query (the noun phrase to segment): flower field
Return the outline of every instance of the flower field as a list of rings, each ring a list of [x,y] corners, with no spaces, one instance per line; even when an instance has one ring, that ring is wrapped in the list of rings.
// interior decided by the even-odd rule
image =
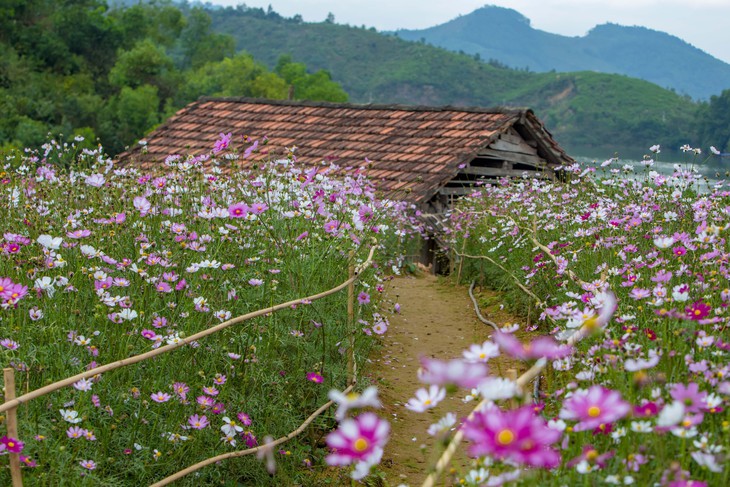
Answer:
[[[376,199],[373,187],[360,171],[343,172],[331,166],[300,168],[293,148],[284,160],[268,161],[258,153],[266,143],[243,144],[237,152],[230,135],[222,136],[209,155],[195,158],[170,155],[154,174],[115,165],[99,151],[49,142],[39,154],[31,151],[6,157],[0,177],[0,234],[0,363],[15,370],[18,395],[99,366],[169,345],[243,314],[289,301],[297,302],[288,309],[236,324],[213,335],[139,363],[76,381],[72,385],[18,407],[19,433],[15,439],[2,430],[0,485],[11,485],[6,454],[19,452],[26,485],[147,485],[189,465],[221,453],[263,445],[266,437],[278,438],[296,429],[306,417],[327,401],[328,391],[347,387],[347,360],[352,351],[357,364],[387,331],[389,305],[379,298],[385,280],[402,263],[399,252],[415,230],[405,204]],[[267,464],[249,456],[203,469],[183,480],[190,485],[206,485],[233,480],[250,485],[285,485],[304,482],[309,468],[321,468],[326,450],[320,448],[335,422],[331,415],[318,417],[305,435],[266,454],[277,466],[276,478],[269,475]],[[348,279],[348,267],[364,261],[375,244],[375,263],[358,276],[353,324],[348,324],[347,295],[342,292],[314,301],[302,299],[332,288]],[[236,169],[242,159],[258,160],[251,170]]]
[[[481,461],[478,468],[460,475],[464,485],[499,485],[512,482],[540,485],[615,485],[718,486],[730,483],[727,466],[730,422],[727,400],[730,393],[730,336],[728,331],[730,295],[728,229],[730,225],[730,191],[723,182],[711,183],[708,191],[698,191],[699,178],[690,165],[676,167],[673,175],[661,175],[651,170],[652,161],[648,156],[642,173],[628,177],[618,161],[609,159],[598,170],[577,165],[562,168],[563,183],[532,179],[503,180],[469,195],[451,215],[450,228],[454,252],[464,255],[463,274],[503,289],[509,306],[532,318],[522,327],[548,335],[525,345],[513,337],[514,328],[494,333],[491,340],[464,352],[463,359],[436,365],[423,361],[424,383],[460,383],[474,364],[486,364],[499,353],[516,357],[535,370],[548,360],[535,402],[531,385],[500,378],[483,379],[471,392],[471,398],[483,400],[481,408],[460,428],[470,453]],[[433,433],[453,437],[454,418],[445,418],[433,425]],[[521,406],[519,384],[528,392],[527,404]],[[464,383],[466,392],[475,386]]]

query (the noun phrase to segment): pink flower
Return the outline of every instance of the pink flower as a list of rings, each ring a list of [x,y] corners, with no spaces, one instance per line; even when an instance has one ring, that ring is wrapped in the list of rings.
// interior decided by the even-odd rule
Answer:
[[[190,390],[186,383],[177,382],[173,384],[173,389],[174,393],[178,395],[181,399],[186,399],[187,394]]]
[[[210,424],[206,416],[199,416],[195,414],[190,416],[188,420],[189,425],[194,429],[202,430]]]
[[[250,207],[250,211],[254,214],[259,215],[266,211],[268,207],[265,203],[259,202],[260,203],[255,203]]]
[[[136,209],[140,211],[140,216],[144,217],[148,214],[151,209],[151,204],[144,196],[138,196],[133,199],[133,205]]]
[[[0,440],[0,445],[5,448],[1,448],[7,452],[14,453],[19,453],[23,450],[24,444],[23,442],[17,439],[11,438],[7,436],[3,436]]]
[[[586,391],[577,391],[563,403],[563,408],[560,413],[560,418],[568,420],[579,420],[573,430],[580,431],[596,428],[604,424],[610,423],[620,419],[629,413],[631,406],[621,398],[620,393],[595,384]]]
[[[96,463],[92,460],[81,460],[79,463],[80,466],[88,470],[94,470],[96,467]]]
[[[418,372],[418,376],[420,381],[425,383],[439,385],[455,384],[461,387],[470,389],[477,387],[482,380],[487,377],[487,366],[483,363],[473,363],[458,359],[453,360],[446,362],[434,359],[421,358],[421,367]]]
[[[229,217],[234,218],[244,218],[248,214],[249,210],[248,206],[244,203],[240,202],[232,205],[228,208]]]
[[[157,392],[152,394],[151,395],[152,400],[159,403],[163,403],[168,401],[171,397],[169,394],[161,392]]]
[[[359,293],[357,299],[359,304],[362,305],[369,304],[370,302],[370,295],[363,291]]]
[[[512,356],[521,360],[538,359],[544,357],[548,359],[557,359],[565,357],[572,353],[572,347],[559,343],[552,338],[548,337],[540,337],[527,344],[524,344],[511,334],[498,332],[493,335],[493,339],[503,351]]]
[[[216,154],[226,149],[229,145],[232,137],[232,133],[225,134],[220,132],[220,138],[214,143],[213,153]]]
[[[314,372],[310,372],[306,374],[307,381],[308,380],[319,384],[323,382],[323,377],[319,374]]]
[[[549,447],[561,437],[560,431],[549,428],[543,419],[535,414],[532,406],[525,406],[517,410],[503,411],[495,407],[477,412],[472,419],[467,421],[464,425],[464,435],[473,442],[469,451],[472,456],[484,456],[488,455],[500,459],[505,459],[516,463],[534,467],[553,468],[560,464],[560,454]]]
[[[348,418],[341,422],[339,428],[326,437],[327,445],[335,451],[326,457],[326,463],[331,466],[337,466],[348,465],[357,461],[364,461],[383,447],[387,441],[390,430],[390,424],[373,413],[368,412],[360,415],[353,419]]]
[[[700,412],[704,406],[704,402],[707,396],[707,392],[700,392],[699,387],[697,383],[692,382],[686,386],[683,384],[675,384],[670,391],[670,396],[676,401],[682,403],[688,413],[696,413]]]
[[[91,235],[91,231],[87,229],[81,229],[71,232],[67,232],[67,237],[70,238],[75,239],[79,239],[87,237]]]

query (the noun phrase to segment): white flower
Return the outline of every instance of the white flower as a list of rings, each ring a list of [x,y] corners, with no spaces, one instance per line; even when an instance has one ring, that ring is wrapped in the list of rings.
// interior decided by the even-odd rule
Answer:
[[[429,435],[434,436],[447,431],[451,428],[456,424],[456,415],[450,411],[446,416],[442,417],[439,421],[429,426],[427,431]]]
[[[328,396],[332,400],[339,405],[335,414],[336,421],[342,421],[345,417],[348,410],[355,408],[372,407],[379,408],[383,406],[377,396],[377,388],[371,385],[360,394],[352,392],[346,395],[336,390],[330,390]]]
[[[79,413],[74,410],[67,410],[61,409],[59,411],[63,419],[68,422],[72,424],[76,424],[81,422],[83,419],[78,417]]]
[[[675,239],[673,237],[669,236],[661,236],[663,237],[658,237],[654,239],[654,245],[660,249],[665,249],[670,247],[675,243]]]
[[[38,243],[47,249],[51,250],[55,250],[59,249],[59,248],[62,243],[62,237],[55,237],[45,234],[38,236],[37,241]]]
[[[491,358],[499,356],[499,346],[488,340],[479,345],[477,344],[472,344],[468,350],[463,351],[463,355],[466,360],[470,362],[486,362]]]
[[[225,435],[230,436],[234,436],[238,433],[243,431],[243,428],[236,423],[236,422],[232,420],[228,417],[223,417],[222,419],[225,424],[221,426],[221,430]]]
[[[405,406],[409,410],[420,413],[425,411],[434,407],[445,398],[446,390],[436,385],[431,385],[428,390],[422,388],[416,391],[416,398],[411,398]]]
[[[650,433],[653,429],[649,421],[631,421],[630,427],[633,432],[644,433]]]
[[[369,474],[372,467],[380,463],[383,453],[383,449],[380,447],[376,447],[368,457],[363,460],[356,463],[354,469],[351,473],[351,478],[354,480],[360,480],[364,478]]]
[[[35,280],[34,287],[42,291],[45,291],[48,296],[51,297],[53,296],[55,292],[54,281],[48,275],[43,277]]]
[[[691,453],[692,458],[701,466],[706,468],[715,473],[719,473],[723,471],[723,467],[718,463],[715,455],[698,451]]]
[[[674,402],[664,407],[660,412],[657,418],[657,426],[662,427],[669,427],[677,425],[683,419],[685,412],[685,407],[680,401],[674,401]]]
[[[82,391],[87,391],[91,390],[93,383],[93,382],[84,378],[82,378],[82,379],[74,383],[73,386],[76,389]]]
[[[134,319],[138,316],[137,312],[131,309],[127,308],[121,310],[118,314],[118,316],[124,320],[129,321],[133,320]]]
[[[712,146],[710,146],[710,151],[715,155],[720,155],[721,153],[716,147]]]
[[[97,250],[93,247],[89,245],[80,245],[80,250],[83,255],[88,258],[92,258],[97,256],[100,255]]]
[[[517,383],[506,378],[496,377],[489,377],[478,385],[478,389],[482,398],[489,400],[509,399],[515,396],[517,392]]]

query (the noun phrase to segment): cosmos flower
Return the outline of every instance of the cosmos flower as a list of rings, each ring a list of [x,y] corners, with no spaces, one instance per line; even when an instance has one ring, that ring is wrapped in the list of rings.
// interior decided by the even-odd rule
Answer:
[[[603,424],[611,423],[624,417],[630,412],[631,406],[621,398],[620,393],[595,384],[587,390],[578,390],[563,403],[563,407],[559,415],[561,419],[578,421],[574,428],[575,431],[580,431],[597,428]]]
[[[349,465],[355,462],[365,461],[387,442],[390,430],[390,426],[387,421],[383,420],[373,413],[365,412],[354,418],[348,418],[341,422],[339,428],[326,437],[327,445],[335,451],[326,457],[326,463],[331,466],[338,466]]]
[[[405,406],[405,408],[418,413],[424,412],[429,409],[433,408],[445,398],[446,390],[436,385],[431,385],[428,390],[424,388],[418,389],[415,393],[415,398],[409,399]]]
[[[477,386],[487,375],[487,368],[485,364],[481,363],[471,363],[463,360],[457,359],[446,362],[434,359],[425,358],[421,358],[421,367],[418,371],[418,377],[420,381],[428,384],[443,385],[454,384],[460,387],[470,389]]]
[[[469,449],[470,454],[477,457],[488,456],[532,467],[553,468],[560,464],[560,455],[550,447],[560,438],[561,432],[548,428],[544,420],[535,414],[532,406],[524,406],[518,409],[506,411],[494,407],[479,411],[466,421],[463,428],[465,438],[469,439],[472,443]]]
[[[346,416],[347,412],[351,409],[369,407],[379,408],[383,406],[377,396],[378,392],[376,386],[370,386],[361,393],[352,392],[346,395],[334,389],[329,391],[328,397],[339,405],[335,413],[335,417],[338,421],[342,421]]]

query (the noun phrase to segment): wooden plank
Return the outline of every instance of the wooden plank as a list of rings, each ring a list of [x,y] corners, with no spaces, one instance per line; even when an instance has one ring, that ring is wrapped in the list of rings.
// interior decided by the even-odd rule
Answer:
[[[534,155],[529,155],[514,153],[515,152],[509,153],[495,150],[487,148],[480,151],[477,155],[479,157],[485,157],[510,161],[514,163],[519,163],[528,164],[541,167],[546,165],[548,163],[543,159]]]
[[[524,154],[533,155],[537,155],[537,150],[526,143],[521,139],[520,139],[519,143],[512,143],[506,140],[499,139],[493,142],[489,145],[489,148],[502,151],[509,152],[514,152]]]
[[[489,168],[475,167],[468,167],[461,170],[462,173],[482,176],[505,177],[521,177],[524,172],[526,172],[532,176],[532,173],[538,174],[542,174],[542,171],[517,170],[511,169]]]
[[[504,133],[499,136],[499,139],[503,140],[509,143],[516,145],[518,145],[523,142],[523,138],[517,134]]]
[[[472,193],[479,188],[475,187],[455,187],[453,188],[443,187],[439,189],[439,194],[450,195],[467,195]]]

